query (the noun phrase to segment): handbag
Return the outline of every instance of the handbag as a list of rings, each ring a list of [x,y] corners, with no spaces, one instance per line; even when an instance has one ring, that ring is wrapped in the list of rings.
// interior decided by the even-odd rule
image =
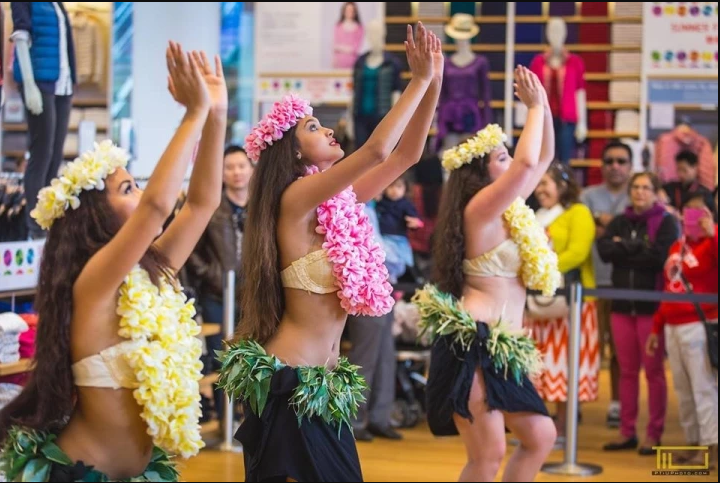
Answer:
[[[569,313],[568,297],[564,297],[560,294],[569,284],[568,277],[575,271],[571,271],[563,277],[558,288],[558,293],[551,297],[535,294],[528,294],[526,298],[526,316],[533,320],[548,320],[568,317]],[[542,227],[546,229],[559,217],[565,212],[565,208],[560,204],[558,204],[549,209],[541,209],[537,211],[536,216],[538,222]]]
[[[718,370],[718,323],[717,319],[710,321],[709,322],[702,308],[698,302],[694,302],[694,305],[699,317],[705,328],[707,341],[707,346],[708,356],[711,364],[714,369]],[[682,272],[680,272],[679,276],[685,288],[687,293],[692,294],[694,293],[690,285]]]
[[[533,320],[547,320],[565,318],[569,317],[569,293],[562,294],[565,288],[570,286],[573,283],[580,280],[580,269],[575,269],[566,273],[562,279],[556,295],[550,297],[541,295],[529,294],[526,300],[526,311],[527,317]]]

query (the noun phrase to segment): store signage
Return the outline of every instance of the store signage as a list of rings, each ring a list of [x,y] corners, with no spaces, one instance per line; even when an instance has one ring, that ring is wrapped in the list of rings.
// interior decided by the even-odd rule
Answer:
[[[25,290],[35,288],[37,284],[42,252],[45,240],[35,240],[31,241],[11,242],[0,243],[0,256],[3,258],[0,262],[0,292],[9,292],[19,290]]]
[[[664,80],[650,79],[648,82],[648,102],[653,103],[694,104],[713,106],[717,106],[718,102],[718,84],[717,80],[689,80],[685,79],[671,80]]]
[[[304,97],[312,102],[337,103],[348,102],[352,96],[352,69],[357,58],[368,50],[365,27],[373,20],[383,21],[384,9],[382,2],[277,2],[256,4],[255,68],[257,73],[256,89],[256,102],[273,102],[283,95],[291,92]]]
[[[680,76],[711,75],[718,75],[718,2],[644,2],[643,31],[643,53],[646,72],[650,75],[676,75]]]

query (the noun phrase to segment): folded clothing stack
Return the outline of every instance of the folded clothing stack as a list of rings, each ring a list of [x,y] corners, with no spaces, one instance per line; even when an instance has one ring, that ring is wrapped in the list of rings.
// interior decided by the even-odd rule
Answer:
[[[28,330],[28,324],[17,314],[10,312],[0,314],[0,363],[5,364],[15,362],[20,360],[20,346],[19,341],[20,335]]]

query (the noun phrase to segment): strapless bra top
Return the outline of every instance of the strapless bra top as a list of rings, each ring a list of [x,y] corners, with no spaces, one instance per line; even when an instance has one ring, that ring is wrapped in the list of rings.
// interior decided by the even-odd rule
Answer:
[[[312,252],[295,261],[281,272],[282,287],[298,289],[318,294],[326,294],[336,292],[338,288],[335,283],[336,279],[333,273],[333,264],[327,259],[327,253],[323,248]]]
[[[72,365],[75,386],[110,388],[115,389],[137,387],[137,379],[132,369],[124,356],[135,349],[138,343],[134,341],[125,341],[108,348],[99,353],[85,358]]]
[[[463,272],[468,275],[482,277],[492,277],[517,278],[522,265],[522,261],[517,244],[512,239],[508,239],[486,253],[472,259],[465,259],[463,262]]]

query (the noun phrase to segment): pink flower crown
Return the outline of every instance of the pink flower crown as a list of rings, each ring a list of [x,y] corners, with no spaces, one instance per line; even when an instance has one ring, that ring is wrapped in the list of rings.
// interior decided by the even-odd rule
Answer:
[[[283,133],[288,131],[297,124],[298,120],[303,118],[308,115],[312,115],[313,109],[307,101],[293,94],[288,94],[280,101],[275,103],[270,113],[268,113],[248,135],[245,140],[245,150],[249,159],[255,163],[259,160],[261,152],[269,146],[283,137]]]

